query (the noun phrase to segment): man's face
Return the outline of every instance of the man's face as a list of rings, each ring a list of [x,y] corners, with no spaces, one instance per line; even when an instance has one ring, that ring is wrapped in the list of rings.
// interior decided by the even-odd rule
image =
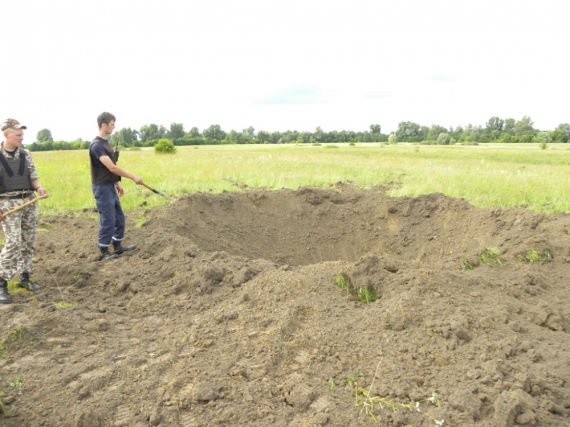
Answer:
[[[104,123],[102,124],[102,128],[106,134],[107,135],[111,135],[113,132],[115,128],[115,121],[113,120],[111,120],[108,124]]]
[[[16,148],[21,146],[23,144],[24,134],[24,129],[15,129],[9,128],[4,131],[4,135],[5,141],[8,145],[8,147]]]

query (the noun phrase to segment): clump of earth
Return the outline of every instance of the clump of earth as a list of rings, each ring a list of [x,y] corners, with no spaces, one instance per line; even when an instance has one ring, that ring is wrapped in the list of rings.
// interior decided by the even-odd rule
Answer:
[[[392,426],[567,426],[570,414],[570,301],[568,281],[570,274],[570,215],[546,215],[523,209],[478,209],[463,200],[434,194],[413,198],[387,197],[385,188],[361,189],[340,183],[334,187],[276,191],[256,190],[214,195],[198,193],[182,197],[166,207],[128,215],[127,243],[139,246],[114,261],[100,262],[96,255],[97,216],[77,213],[43,217],[33,278],[44,287],[39,293],[24,292],[13,295],[14,303],[0,306],[1,331],[7,352],[0,361],[0,390],[3,394],[0,423],[3,427],[290,426],[366,426],[373,425]],[[379,299],[368,303],[359,302],[355,291],[365,286],[375,288]],[[337,276],[345,277],[353,290],[337,286]],[[135,219],[144,214],[147,222],[135,228]]]

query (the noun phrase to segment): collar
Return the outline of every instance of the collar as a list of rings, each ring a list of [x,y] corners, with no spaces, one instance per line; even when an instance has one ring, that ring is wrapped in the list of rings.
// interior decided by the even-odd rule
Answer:
[[[9,152],[5,149],[4,144],[5,141],[3,141],[0,145],[0,153],[1,153],[6,157],[8,154],[11,158],[12,157],[11,152]],[[18,158],[20,151],[18,146],[14,152],[13,158]]]

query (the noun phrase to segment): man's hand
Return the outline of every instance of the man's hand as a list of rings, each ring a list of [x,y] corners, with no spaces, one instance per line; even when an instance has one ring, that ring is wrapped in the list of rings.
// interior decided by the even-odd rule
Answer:
[[[121,197],[124,195],[124,190],[118,181],[115,185],[117,192],[120,198]]]
[[[137,176],[133,176],[132,180],[138,185],[142,185],[143,183],[143,182],[142,178],[141,178]]]
[[[45,198],[49,197],[49,195],[47,191],[42,187],[40,186],[36,191],[39,197]]]

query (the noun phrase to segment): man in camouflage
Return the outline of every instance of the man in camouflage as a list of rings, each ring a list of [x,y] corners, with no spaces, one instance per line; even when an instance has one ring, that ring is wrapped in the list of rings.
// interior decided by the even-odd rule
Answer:
[[[0,211],[5,213],[16,208],[29,201],[34,199],[34,191],[41,197],[48,197],[47,191],[40,185],[39,178],[30,152],[22,148],[25,127],[16,120],[8,119],[2,122],[1,127],[4,139],[0,146]],[[12,298],[8,292],[7,284],[18,272],[20,277],[19,286],[31,291],[37,291],[41,288],[29,279],[32,271],[38,220],[37,204],[33,203],[5,217],[2,213],[2,227],[5,237],[5,244],[0,254],[0,303],[12,303]]]

